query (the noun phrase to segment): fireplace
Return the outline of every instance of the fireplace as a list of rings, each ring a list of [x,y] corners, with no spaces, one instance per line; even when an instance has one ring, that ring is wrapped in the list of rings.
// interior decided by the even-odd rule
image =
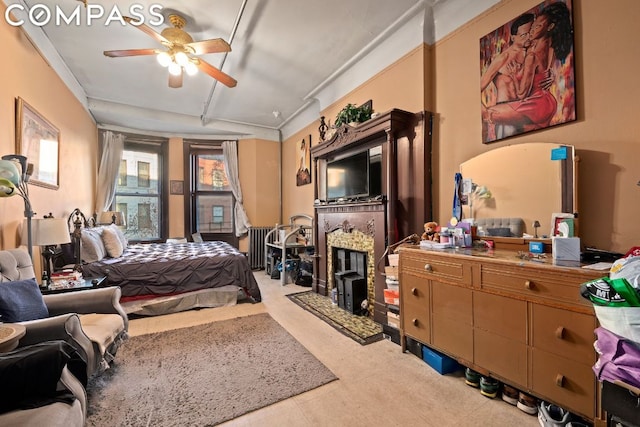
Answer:
[[[372,315],[375,303],[375,267],[374,238],[358,231],[346,232],[340,229],[327,234],[327,264],[328,292],[337,289],[338,305],[351,313]]]

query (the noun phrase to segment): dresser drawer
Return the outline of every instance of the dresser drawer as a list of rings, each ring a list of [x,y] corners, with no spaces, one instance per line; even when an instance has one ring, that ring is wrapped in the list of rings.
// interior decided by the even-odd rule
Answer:
[[[595,418],[595,396],[596,380],[590,365],[582,364],[533,347],[532,352],[531,389],[538,394],[546,397],[564,408],[590,419]]]
[[[459,259],[451,257],[440,257],[434,254],[426,252],[419,254],[413,253],[405,255],[403,252],[401,255],[401,269],[423,274],[427,278],[442,280],[452,283],[458,283],[462,285],[471,285],[472,278],[471,271],[471,266]]]
[[[526,346],[527,342],[527,302],[522,300],[515,299],[481,292],[474,291],[473,296],[473,322],[474,328],[483,330],[489,333],[499,335],[513,341],[519,342]]]
[[[594,332],[596,325],[595,317],[588,315],[536,304],[532,304],[532,346],[584,364],[595,364],[596,357],[593,345],[595,339]]]
[[[403,273],[400,280],[401,306],[400,312],[403,332],[426,344],[431,343],[430,333],[431,329],[430,308],[430,289],[429,282],[423,278],[407,273]]]
[[[575,276],[564,274],[560,271],[552,272],[544,269],[524,268],[510,265],[488,264],[482,264],[480,272],[480,289],[512,294],[530,299],[541,299],[561,303],[567,305],[577,305],[592,308],[591,303],[580,296],[579,287],[583,281]],[[589,280],[585,277],[584,281]]]

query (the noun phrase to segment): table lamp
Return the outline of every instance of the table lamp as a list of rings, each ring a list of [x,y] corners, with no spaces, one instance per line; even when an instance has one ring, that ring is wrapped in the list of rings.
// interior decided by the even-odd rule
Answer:
[[[32,244],[43,247],[42,254],[45,263],[44,267],[48,281],[51,277],[51,259],[54,254],[56,245],[71,242],[70,235],[67,223],[65,219],[58,219],[50,217],[45,217],[44,219],[32,219]],[[23,233],[23,244],[25,244],[24,239]],[[45,286],[48,285],[44,283],[41,285]]]
[[[118,211],[105,211],[100,214],[99,221],[100,224],[114,224],[119,227],[127,225],[123,213]]]

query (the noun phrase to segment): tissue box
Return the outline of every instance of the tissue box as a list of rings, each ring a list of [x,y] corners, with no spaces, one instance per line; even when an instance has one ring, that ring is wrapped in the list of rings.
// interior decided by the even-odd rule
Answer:
[[[580,261],[580,238],[576,237],[552,237],[552,256],[554,260],[563,261]]]

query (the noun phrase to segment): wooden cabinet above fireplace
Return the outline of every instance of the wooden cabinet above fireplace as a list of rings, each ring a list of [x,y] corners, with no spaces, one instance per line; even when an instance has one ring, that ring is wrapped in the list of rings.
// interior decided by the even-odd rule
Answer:
[[[431,150],[432,114],[428,112],[413,113],[393,109],[355,127],[346,125],[338,128],[332,138],[311,148],[315,174],[316,257],[314,291],[327,295],[327,254],[326,235],[340,223],[374,237],[376,263],[386,247],[413,233],[422,233],[424,222],[430,220],[432,212],[431,185]],[[383,321],[386,315],[383,294],[385,284],[383,275],[376,268],[374,317],[378,321]]]

